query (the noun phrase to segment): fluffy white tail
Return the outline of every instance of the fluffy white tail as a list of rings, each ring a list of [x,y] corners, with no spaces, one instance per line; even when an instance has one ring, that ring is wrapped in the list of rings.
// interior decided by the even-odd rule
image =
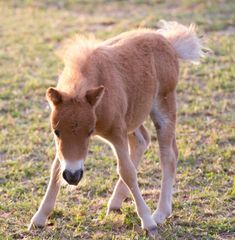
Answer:
[[[201,58],[205,56],[202,44],[200,40],[197,36],[195,31],[196,29],[195,25],[192,24],[188,27],[185,26],[176,22],[169,22],[162,20],[159,23],[160,28],[157,33],[159,33],[169,40],[170,43],[172,44],[176,51],[179,58],[186,60],[188,60],[195,63],[199,63]]]

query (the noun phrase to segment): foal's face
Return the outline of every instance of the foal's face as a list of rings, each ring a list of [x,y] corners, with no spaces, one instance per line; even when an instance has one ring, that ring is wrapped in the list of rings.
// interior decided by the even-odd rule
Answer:
[[[84,160],[87,154],[89,138],[95,130],[96,123],[95,108],[101,99],[105,88],[101,87],[89,90],[83,98],[69,98],[65,99],[63,95],[57,90],[53,88],[49,88],[47,91],[47,97],[52,107],[51,118],[50,117],[52,130],[55,136],[55,139],[57,151],[57,155],[61,163],[63,178],[70,184],[77,185],[83,176],[84,164]]]

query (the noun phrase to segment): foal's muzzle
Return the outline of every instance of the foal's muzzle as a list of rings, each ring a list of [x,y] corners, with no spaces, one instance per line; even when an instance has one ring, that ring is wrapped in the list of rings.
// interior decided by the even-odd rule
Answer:
[[[66,169],[65,169],[62,174],[63,178],[69,183],[67,184],[73,185],[77,185],[81,179],[83,175],[83,170],[81,169],[78,170],[73,173],[70,171]]]

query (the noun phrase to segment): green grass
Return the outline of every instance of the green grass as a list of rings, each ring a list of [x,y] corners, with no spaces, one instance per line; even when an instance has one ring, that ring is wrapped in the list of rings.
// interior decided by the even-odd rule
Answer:
[[[1,41],[0,54],[0,231],[0,239],[149,239],[140,228],[140,222],[134,210],[134,206],[131,199],[123,204],[123,214],[105,217],[107,203],[117,179],[115,159],[109,147],[94,138],[90,147],[90,153],[85,163],[86,167],[85,177],[77,188],[63,187],[57,201],[55,210],[49,219],[49,226],[44,230],[36,230],[31,233],[27,233],[27,225],[35,212],[45,192],[49,176],[49,169],[55,153],[49,122],[49,108],[44,96],[47,87],[56,85],[58,73],[62,70],[62,62],[57,58],[55,53],[63,41],[77,33],[94,33],[98,38],[105,39],[119,33],[139,26],[156,27],[159,19],[174,20],[187,24],[194,22],[198,25],[200,34],[204,35],[205,45],[214,51],[199,67],[182,63],[180,81],[178,87],[178,113],[177,140],[180,152],[173,204],[173,215],[159,229],[159,236],[163,239],[235,239],[235,63],[235,2],[231,0],[193,0],[171,1],[157,0],[144,1],[140,0],[124,1],[98,1],[94,5],[92,1],[56,0],[35,1],[31,0],[9,1],[0,2],[0,37]],[[158,156],[158,149],[153,127],[148,120],[146,123],[152,136],[152,145],[146,153],[139,172],[139,181],[144,197],[151,209],[155,210],[159,194],[161,174]]]

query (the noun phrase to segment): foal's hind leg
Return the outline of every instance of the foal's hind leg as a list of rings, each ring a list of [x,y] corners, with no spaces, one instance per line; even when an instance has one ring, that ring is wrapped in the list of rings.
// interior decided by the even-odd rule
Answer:
[[[51,172],[50,182],[49,182],[47,190],[45,195],[38,210],[33,217],[29,226],[29,230],[34,226],[38,227],[42,227],[45,225],[47,218],[53,209],[55,204],[56,197],[60,188],[61,183],[60,178],[60,163],[57,157],[55,159],[52,165]]]
[[[138,128],[132,133],[128,135],[128,139],[130,151],[130,156],[135,168],[137,168],[141,159],[149,144],[150,140],[149,136],[147,132],[147,131],[143,125],[142,125]],[[119,210],[121,207],[123,201],[128,197],[130,193],[128,188],[123,182],[120,177],[115,187],[112,195],[109,201],[108,205],[108,209],[107,213],[108,213],[113,210]]]
[[[160,152],[160,158],[162,171],[162,175],[161,190],[157,210],[153,213],[153,217],[156,223],[163,223],[166,217],[170,215],[172,211],[172,192],[176,169],[178,154],[175,138],[176,109],[175,93],[173,92],[166,96],[158,98],[155,105],[154,105],[150,114],[157,131],[158,140],[159,144]]]

